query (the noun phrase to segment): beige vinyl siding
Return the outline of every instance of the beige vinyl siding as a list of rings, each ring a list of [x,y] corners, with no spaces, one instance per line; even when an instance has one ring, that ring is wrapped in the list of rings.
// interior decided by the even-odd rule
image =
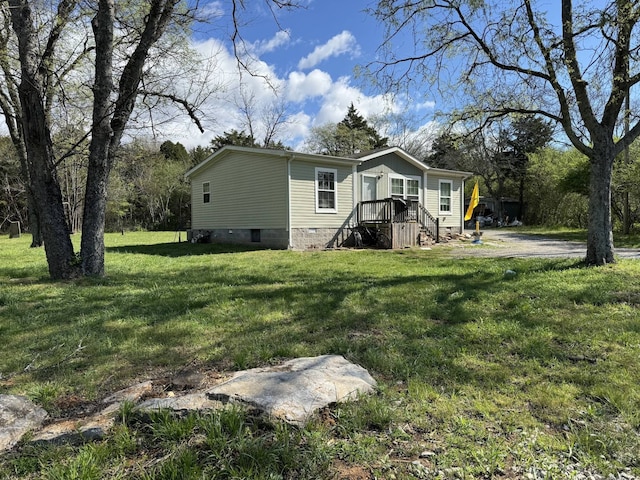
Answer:
[[[463,206],[461,203],[461,193],[463,186],[463,181],[460,177],[431,174],[427,173],[427,197],[425,206],[430,213],[434,216],[440,218],[440,228],[454,228],[459,229],[462,221],[462,213]],[[440,214],[439,209],[439,192],[440,180],[452,181],[451,202],[451,214]]]
[[[237,228],[267,229],[272,228],[286,228],[287,222],[287,160],[283,158],[272,158],[267,156],[244,153],[224,156],[191,177],[192,189],[192,229]],[[210,182],[211,202],[203,205],[202,190],[202,182]]]
[[[368,160],[358,167],[358,194],[357,199],[362,198],[362,174],[375,175],[379,178],[376,184],[378,200],[391,197],[390,186],[390,174],[396,174],[408,177],[418,177],[423,178],[423,170],[407,162],[407,161],[393,153],[392,153]],[[423,183],[421,179],[421,188]]]
[[[311,228],[340,227],[350,215],[353,209],[353,197],[352,184],[353,178],[351,166],[326,165],[322,163],[295,161],[291,162],[291,228]],[[315,174],[317,167],[332,170],[337,170],[337,213],[316,213]]]

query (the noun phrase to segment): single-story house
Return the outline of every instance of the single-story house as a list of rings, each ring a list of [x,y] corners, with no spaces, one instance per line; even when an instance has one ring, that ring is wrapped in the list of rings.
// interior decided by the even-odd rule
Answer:
[[[299,249],[337,247],[357,243],[361,240],[360,233],[373,232],[390,240],[386,246],[399,247],[414,245],[428,237],[437,242],[444,229],[453,233],[464,231],[464,181],[471,173],[431,168],[396,146],[361,155],[356,158],[338,157],[271,149],[224,146],[184,175],[191,183],[191,227],[187,234],[190,241],[210,241],[220,243],[254,243],[265,247]]]

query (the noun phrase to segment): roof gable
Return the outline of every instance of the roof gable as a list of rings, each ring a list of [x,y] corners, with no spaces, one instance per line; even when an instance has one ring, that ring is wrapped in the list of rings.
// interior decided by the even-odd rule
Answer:
[[[390,147],[388,148],[381,149],[358,156],[358,159],[364,163],[369,160],[372,160],[386,155],[393,154],[401,158],[410,164],[426,172],[445,174],[447,175],[465,178],[474,175],[470,172],[434,168],[417,159],[399,147]]]
[[[236,146],[228,145],[213,153],[199,164],[194,167],[185,173],[185,178],[189,179],[195,174],[222,159],[232,155],[245,154],[262,155],[270,157],[278,157],[284,160],[295,160],[321,163],[329,165],[357,165],[361,163],[360,159],[326,156],[327,155],[314,154],[283,150]]]

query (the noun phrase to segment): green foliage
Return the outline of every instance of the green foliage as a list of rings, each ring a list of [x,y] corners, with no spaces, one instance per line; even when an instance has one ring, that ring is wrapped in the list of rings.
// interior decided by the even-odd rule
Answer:
[[[140,228],[152,230],[178,230],[183,228],[190,219],[190,187],[183,174],[190,168],[192,162],[191,158],[182,145],[165,142],[159,147],[141,142],[137,142],[121,148],[120,161],[115,167],[109,182],[107,213],[107,231],[119,231]]]
[[[589,192],[590,163],[588,159],[585,157],[576,163],[567,167],[563,177],[561,179],[558,186],[561,192],[566,193],[573,193],[587,196]]]
[[[211,142],[211,147],[213,151],[218,150],[225,146],[230,145],[246,147],[258,147],[260,146],[256,141],[252,135],[248,134],[244,131],[239,132],[234,129],[229,132],[224,132],[224,134],[216,136]]]
[[[560,226],[578,228],[586,228],[588,207],[586,195],[575,190],[581,190],[585,163],[588,167],[585,157],[574,149],[563,151],[552,148],[547,148],[531,156],[526,183],[526,193],[528,201],[527,210],[528,223],[535,225]]]
[[[224,132],[224,134],[216,136],[211,142],[211,150],[214,151],[218,150],[225,146],[229,145],[247,147],[265,148],[283,150],[289,150],[290,148],[285,145],[280,141],[272,141],[266,140],[263,142],[256,141],[252,134],[247,134],[244,130],[239,132],[234,129],[230,132]]]
[[[188,151],[191,159],[191,166],[195,166],[199,164],[212,154],[212,149],[203,147],[202,146],[198,146]]]
[[[614,165],[612,185],[612,211],[614,218],[621,227],[620,230],[624,229],[623,225],[625,216],[625,203],[628,207],[629,219],[628,219],[630,230],[640,222],[640,182],[637,180],[640,179],[640,142],[635,141],[630,147],[627,155],[624,153],[618,156]]]
[[[427,164],[432,167],[459,170],[466,168],[464,156],[464,152],[460,147],[463,140],[458,136],[446,131],[438,136],[434,141],[431,148],[431,152],[426,160]]]
[[[574,149],[564,151],[548,148],[532,156],[527,176],[527,197],[529,201],[529,223],[540,225],[585,228],[587,217],[587,201],[590,185],[590,161]],[[632,226],[640,220],[640,190],[637,180],[640,176],[640,143],[631,145],[629,162],[625,160],[623,155],[616,159],[613,174],[612,189],[614,221],[618,227],[623,221],[623,204],[626,194],[629,199]]]
[[[366,136],[368,147],[366,150],[374,150],[388,146],[388,138],[380,136],[376,129],[369,125],[367,120],[358,113],[353,103],[351,103],[344,119],[338,123],[338,128],[345,127],[347,131],[353,132],[358,131],[363,132]]]
[[[164,155],[166,159],[174,161],[180,163],[185,167],[189,165],[191,161],[189,154],[185,148],[181,143],[174,143],[170,141],[164,141],[160,146],[159,151]]]

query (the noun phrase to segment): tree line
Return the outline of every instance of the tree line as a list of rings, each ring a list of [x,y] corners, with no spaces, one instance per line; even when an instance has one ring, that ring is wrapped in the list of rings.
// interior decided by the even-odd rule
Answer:
[[[431,167],[470,171],[480,183],[482,195],[496,199],[508,197],[519,200],[518,219],[529,225],[561,226],[586,228],[588,216],[589,172],[588,158],[575,149],[553,145],[554,131],[552,124],[537,116],[515,116],[501,122],[497,128],[486,128],[472,135],[444,130],[432,140],[429,151],[411,144],[402,145],[408,152]],[[106,231],[144,230],[180,230],[188,227],[190,220],[190,187],[183,174],[225,145],[282,149],[289,148],[276,139],[265,145],[245,131],[231,130],[215,137],[210,144],[188,150],[180,143],[166,141],[160,144],[140,139],[121,146],[109,181],[105,225]],[[352,102],[341,122],[315,127],[308,138],[305,149],[313,153],[337,156],[348,156],[389,146],[389,141],[396,142],[398,138],[383,137],[357,110]],[[616,161],[613,177],[613,210],[616,230],[637,226],[640,218],[640,145],[633,143],[628,159],[621,155]],[[20,221],[28,229],[26,187],[15,152],[8,137],[1,137],[0,142],[0,202],[1,228],[6,229],[8,220]],[[72,232],[79,232],[82,226],[83,186],[86,179],[86,154],[78,153],[68,156],[58,167],[67,222]],[[55,149],[64,150],[74,137],[73,132],[66,132]],[[499,210],[494,212],[501,220],[506,215]],[[468,190],[474,184],[468,180]]]

